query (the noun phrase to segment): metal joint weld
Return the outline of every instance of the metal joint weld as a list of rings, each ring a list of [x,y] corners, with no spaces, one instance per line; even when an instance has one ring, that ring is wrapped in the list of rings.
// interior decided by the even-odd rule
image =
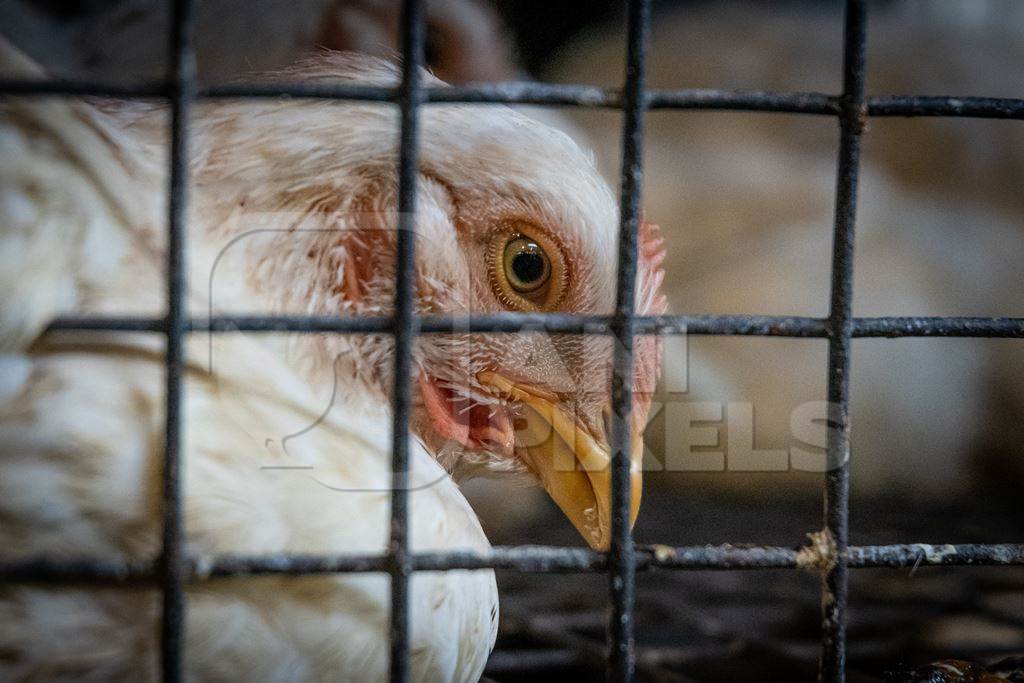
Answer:
[[[796,555],[796,568],[825,575],[834,568],[838,560],[837,544],[832,533],[827,527],[820,531],[807,533],[809,543],[799,548]]]

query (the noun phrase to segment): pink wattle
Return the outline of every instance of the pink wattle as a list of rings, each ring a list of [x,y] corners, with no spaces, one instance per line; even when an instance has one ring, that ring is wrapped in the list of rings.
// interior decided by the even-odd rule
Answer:
[[[479,403],[456,393],[450,389],[440,386],[435,378],[421,373],[419,383],[425,408],[437,433],[443,438],[455,441],[467,448],[475,450],[485,450],[501,455],[512,455],[514,442],[513,423],[508,409],[505,405]]]

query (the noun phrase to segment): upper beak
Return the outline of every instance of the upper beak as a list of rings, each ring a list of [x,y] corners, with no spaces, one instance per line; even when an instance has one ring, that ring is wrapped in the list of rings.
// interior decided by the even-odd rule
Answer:
[[[515,450],[538,478],[551,497],[592,547],[597,550],[607,550],[611,539],[611,450],[606,437],[597,440],[582,424],[563,408],[563,402],[554,394],[542,389],[516,383],[497,373],[486,371],[477,374],[478,382],[504,397],[517,401],[525,408],[515,432]],[[639,508],[642,485],[642,431],[633,429],[630,453],[630,526],[635,521]]]

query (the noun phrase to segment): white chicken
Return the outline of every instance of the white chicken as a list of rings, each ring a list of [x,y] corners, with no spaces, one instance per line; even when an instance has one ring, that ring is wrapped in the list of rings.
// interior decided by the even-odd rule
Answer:
[[[163,363],[160,337],[125,333],[44,333],[49,321],[61,314],[159,314],[163,295],[166,115],[160,104],[11,99],[0,108],[0,344],[0,560],[40,556],[149,559],[158,554],[163,415]],[[383,553],[389,516],[389,387],[391,339],[377,336],[224,334],[189,338],[185,392],[184,513],[189,554],[200,558],[229,553]],[[188,218],[192,313],[388,314],[393,293],[397,111],[375,104],[228,101],[198,104],[192,121],[191,198]],[[422,111],[416,309],[421,313],[528,311],[612,312],[616,262],[617,205],[589,159],[568,137],[506,108],[445,105]],[[412,550],[486,550],[487,538],[449,473],[488,472],[536,477],[594,548],[607,547],[609,525],[606,421],[610,339],[519,334],[423,336],[416,347],[411,495]],[[377,574],[218,580],[189,586],[184,656],[187,675],[196,680],[377,680],[387,675],[388,578]],[[86,588],[4,585],[0,587],[0,677],[5,680],[154,678],[157,594],[149,588]],[[412,580],[411,663],[415,680],[478,681],[497,632],[497,593],[492,571],[416,574]],[[286,79],[395,84],[397,72],[387,63],[353,55],[325,54],[282,75]],[[653,339],[638,341],[634,427],[634,516],[639,497],[641,436],[657,365]],[[640,314],[662,312],[660,238],[644,225],[637,303]],[[3,45],[3,66],[21,76],[35,75],[34,66]]]

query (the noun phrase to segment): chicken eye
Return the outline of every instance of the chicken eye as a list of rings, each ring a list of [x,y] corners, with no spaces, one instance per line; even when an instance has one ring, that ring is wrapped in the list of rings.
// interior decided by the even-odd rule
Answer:
[[[504,249],[503,260],[503,265],[505,276],[511,287],[517,292],[524,294],[534,292],[545,285],[549,281],[551,274],[551,266],[549,258],[541,246],[531,239],[521,236],[515,236],[507,242]]]
[[[552,310],[560,303],[567,282],[567,267],[560,247],[551,237],[536,227],[517,222],[503,225],[492,234],[489,258],[490,284],[498,300],[508,308],[527,311]]]

